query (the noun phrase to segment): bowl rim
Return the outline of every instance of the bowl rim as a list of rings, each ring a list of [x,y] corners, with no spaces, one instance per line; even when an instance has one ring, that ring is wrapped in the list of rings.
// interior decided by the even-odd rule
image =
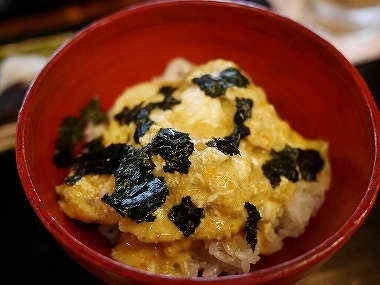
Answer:
[[[142,282],[150,282],[155,285],[159,282],[179,282],[176,284],[201,283],[208,283],[217,280],[222,283],[228,280],[242,281],[247,275],[251,278],[260,278],[260,281],[267,282],[275,280],[279,276],[290,275],[299,269],[315,264],[329,257],[347,241],[363,222],[374,205],[380,185],[380,159],[379,148],[380,126],[379,113],[377,106],[364,80],[352,64],[348,62],[336,48],[310,30],[291,20],[272,11],[261,5],[242,0],[235,1],[231,0],[151,0],[129,6],[119,11],[112,13],[93,22],[77,31],[71,38],[60,46],[49,58],[45,66],[37,77],[31,83],[19,112],[16,137],[16,158],[18,171],[24,191],[34,210],[44,225],[62,247],[72,249],[84,259],[90,259],[104,269],[116,273],[128,268],[128,271],[124,276]],[[299,32],[306,34],[308,38],[318,39],[318,44],[322,45],[337,57],[344,66],[353,76],[357,85],[359,85],[368,108],[374,130],[373,134],[375,143],[373,164],[371,177],[365,195],[351,216],[333,235],[310,250],[297,257],[273,266],[253,271],[247,274],[208,278],[202,278],[176,277],[154,274],[125,265],[99,253],[77,240],[66,231],[54,218],[51,213],[47,211],[37,191],[30,173],[25,149],[27,144],[24,135],[28,111],[28,102],[33,100],[34,93],[38,88],[44,75],[60,56],[67,49],[98,27],[133,13],[142,13],[146,9],[153,9],[158,6],[180,4],[202,5],[209,3],[238,7],[244,9],[251,9],[256,13],[260,13],[291,26]]]

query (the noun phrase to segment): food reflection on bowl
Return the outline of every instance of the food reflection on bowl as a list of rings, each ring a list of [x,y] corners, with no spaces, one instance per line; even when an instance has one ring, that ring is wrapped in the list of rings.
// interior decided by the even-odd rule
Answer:
[[[17,139],[17,157],[20,176],[26,193],[37,214],[54,237],[75,260],[103,281],[113,284],[129,281],[151,284],[159,284],[166,282],[174,284],[212,283],[231,284],[238,281],[243,284],[266,283],[290,283],[298,281],[331,257],[362,223],[374,203],[379,185],[378,148],[379,118],[375,103],[363,80],[355,69],[330,45],[311,32],[291,21],[262,8],[241,2],[197,1],[169,1],[147,3],[124,10],[100,20],[81,31],[55,53],[32,85],[20,112]],[[104,111],[110,109],[115,99],[127,87],[152,78],[162,73],[167,63],[174,57],[183,57],[198,65],[216,58],[225,58],[236,62],[257,84],[265,89],[270,102],[274,105],[282,118],[289,122],[294,129],[308,138],[322,138],[329,142],[329,152],[332,170],[332,179],[325,201],[302,235],[295,239],[286,239],[283,248],[273,255],[265,256],[246,274],[210,278],[181,278],[147,273],[121,264],[111,258],[111,246],[98,232],[96,227],[70,219],[60,210],[54,189],[56,185],[61,184],[68,171],[55,168],[52,161],[58,129],[64,117],[77,115],[79,110],[96,94]]]

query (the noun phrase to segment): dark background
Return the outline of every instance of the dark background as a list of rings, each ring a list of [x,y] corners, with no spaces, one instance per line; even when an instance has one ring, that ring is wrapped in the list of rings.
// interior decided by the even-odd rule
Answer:
[[[0,154],[0,186],[1,196],[0,219],[0,255],[1,259],[0,284],[103,284],[77,264],[55,241],[44,227],[31,207],[23,191],[17,172],[14,149]],[[380,202],[378,201],[364,223],[346,244],[324,265],[320,269],[303,280],[298,284],[379,284],[380,276]],[[88,0],[76,1],[54,0],[0,0],[0,44],[6,43],[36,35],[43,35],[58,31],[70,29],[81,26],[101,16],[99,13],[87,18],[78,19],[73,23],[65,25],[52,25],[44,29],[10,36],[4,28],[12,20],[32,17],[41,12],[42,16],[68,5],[76,5],[76,7],[91,7]],[[380,59],[356,66],[368,85],[378,105],[380,101]],[[266,1],[255,1],[266,5]],[[105,12],[113,11],[108,7]],[[118,9],[120,6],[115,5],[114,9]],[[107,2],[105,1],[91,1],[95,2]]]

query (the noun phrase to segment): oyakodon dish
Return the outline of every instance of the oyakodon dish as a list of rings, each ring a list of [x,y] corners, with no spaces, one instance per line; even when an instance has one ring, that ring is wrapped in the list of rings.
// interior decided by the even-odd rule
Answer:
[[[66,118],[61,127],[54,160],[58,167],[72,167],[63,184],[56,187],[60,207],[68,217],[90,223],[99,223],[101,232],[109,237],[113,244],[112,257],[121,262],[140,269],[161,274],[184,276],[216,276],[222,274],[246,273],[260,259],[260,255],[269,255],[281,249],[284,238],[302,234],[311,216],[315,214],[322,203],[330,182],[330,166],[328,158],[328,143],[322,140],[313,140],[302,137],[278,116],[273,106],[267,102],[264,90],[254,84],[234,62],[218,59],[195,67],[184,59],[175,59],[168,66],[163,76],[127,88],[107,114],[102,113],[96,98],[75,118]],[[84,140],[81,153],[74,158],[74,146]]]

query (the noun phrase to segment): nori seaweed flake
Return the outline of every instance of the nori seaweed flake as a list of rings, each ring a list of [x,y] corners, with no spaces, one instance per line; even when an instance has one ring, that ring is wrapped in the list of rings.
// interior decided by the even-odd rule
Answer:
[[[309,181],[316,181],[316,174],[323,169],[324,162],[320,155],[317,151],[309,149],[305,150],[298,148],[293,148],[287,145],[282,151],[278,152],[272,149],[270,153],[273,158],[262,165],[262,169],[265,176],[269,179],[272,186],[274,188],[280,184],[282,175],[293,182],[297,182],[299,179],[299,174],[297,170],[297,165],[303,179]]]
[[[300,170],[301,174],[303,178],[304,179],[308,181],[316,181],[316,176],[322,169],[324,165],[324,161],[320,155],[321,154],[317,151],[311,149],[305,150],[303,150],[299,149],[297,160],[297,164]]]
[[[134,141],[139,144],[139,138],[141,137],[149,130],[150,126],[154,124],[154,123],[149,117],[150,112],[154,109],[155,105],[153,103],[149,103],[147,106],[141,109],[135,114],[134,121],[136,124],[136,129],[134,135]]]
[[[133,123],[136,115],[142,108],[142,104],[138,104],[131,109],[129,107],[125,106],[122,111],[115,115],[114,118],[120,125]]]
[[[80,115],[76,117],[66,117],[61,124],[59,130],[59,136],[56,142],[54,155],[53,160],[54,164],[59,168],[64,168],[72,166],[75,162],[74,147],[82,141],[84,137],[84,129],[89,122],[91,122],[95,125],[101,124],[107,120],[107,117],[101,108],[97,97],[93,97],[89,102],[86,107],[81,109]]]
[[[237,111],[236,112],[234,116],[234,123],[237,124],[243,124],[245,120],[246,120],[251,117],[253,103],[252,99],[246,98],[235,98]]]
[[[254,251],[257,244],[257,234],[258,228],[257,224],[261,218],[260,214],[256,207],[252,204],[248,202],[245,202],[244,206],[248,214],[248,215],[245,228],[247,235],[246,234],[246,239],[247,243],[251,246],[252,250]]]
[[[143,136],[154,123],[149,117],[150,112],[155,108],[155,103],[150,103],[145,106],[141,103],[132,108],[124,107],[122,111],[115,115],[114,118],[120,125],[127,124],[134,122],[136,125],[136,129],[134,135],[134,141],[139,144],[139,138]]]
[[[229,155],[240,155],[240,151],[239,150],[231,140],[220,138],[213,138],[213,139],[207,142],[206,145],[210,147],[214,147],[216,148],[224,154]]]
[[[189,134],[180,132],[172,128],[161,128],[157,135],[153,137],[152,141],[148,145],[144,147],[147,152],[152,153],[156,155],[160,155],[165,161],[163,168],[164,172],[174,173],[175,171],[186,174],[188,173],[191,163],[188,157],[194,152],[194,145],[190,139]]]
[[[85,145],[85,151],[81,153],[81,155],[77,157],[74,166],[74,171],[73,175],[66,177],[65,182],[66,184],[71,185],[75,184],[78,181],[86,174],[112,174],[118,166],[121,157],[120,151],[124,144],[112,144],[107,147],[105,147],[97,141],[92,141],[88,144]],[[96,146],[92,145],[96,143]]]
[[[136,129],[134,135],[134,141],[139,144],[139,138],[145,135],[148,130],[149,130],[150,126],[154,124],[154,121],[151,120],[149,116],[151,111],[156,108],[160,109],[165,110],[171,109],[172,106],[180,103],[181,101],[176,99],[172,96],[176,88],[169,86],[164,86],[160,88],[159,93],[164,95],[164,99],[160,102],[153,103],[149,103],[145,106],[141,103],[135,106],[131,109],[126,107],[120,112],[114,116],[114,119],[119,122],[120,125],[127,124],[134,122],[136,125]]]
[[[241,74],[239,70],[235,68],[227,68],[220,73],[219,76],[213,77],[209,74],[205,74],[198,78],[193,78],[193,83],[197,84],[200,88],[207,95],[211,97],[217,97],[225,95],[227,89],[234,86],[244,88],[249,84],[249,80]]]
[[[55,151],[53,159],[54,164],[59,168],[69,167],[73,164],[75,159],[74,150],[74,146],[83,140],[83,129],[85,126],[84,121],[79,118],[71,117],[66,117],[63,121],[59,128],[59,136],[56,142],[55,147]]]
[[[103,142],[103,138],[104,137],[100,136],[86,143],[82,146],[82,153],[94,153],[98,152],[103,151],[105,147],[104,148]]]
[[[112,194],[105,194],[101,200],[110,205],[123,217],[127,216],[137,222],[141,222],[146,221],[150,222],[154,221],[154,211],[164,203],[168,194],[168,189],[163,178],[155,177],[151,172],[155,166],[149,154],[142,149],[138,149],[129,145],[120,143],[116,144],[112,144],[106,147],[102,147],[97,140],[86,146],[86,152],[81,154],[77,159],[74,169],[74,173],[65,179],[65,183],[72,186],[86,174],[114,174],[115,180],[115,188]]]
[[[98,97],[93,97],[85,108],[81,109],[81,113],[80,117],[87,122],[91,122],[95,125],[99,125],[107,120],[107,116],[103,111],[101,108]]]
[[[250,134],[250,129],[244,125],[245,120],[251,117],[251,114],[253,105],[253,101],[248,98],[235,98],[236,104],[236,111],[234,117],[234,129],[233,133],[228,136],[224,138],[213,138],[213,140],[207,142],[206,145],[210,147],[215,147],[223,153],[227,155],[233,155],[240,154],[238,147],[240,143],[241,139]]]
[[[159,89],[159,93],[164,95],[166,97],[171,97],[173,94],[176,89],[177,91],[177,88],[176,87],[168,86],[164,86]]]
[[[241,139],[250,134],[250,129],[246,126],[244,125],[244,121],[251,117],[252,108],[253,106],[253,102],[251,99],[247,98],[235,98],[237,111],[236,112],[234,116],[234,130],[232,134],[224,138],[228,140],[229,140],[237,147],[239,146],[240,142]]]
[[[145,221],[152,222],[154,219],[153,212],[157,209],[164,203],[169,192],[165,182],[163,178],[157,177],[151,174],[152,164],[148,156],[144,151],[128,145],[123,145],[121,150],[119,163],[114,173],[115,179],[115,189],[113,193],[104,195],[102,201],[110,205],[120,214],[124,217],[127,216],[138,223]]]
[[[169,86],[162,86],[164,87],[160,88],[159,93],[163,94],[165,97],[163,101],[157,103],[157,107],[163,110],[166,110],[171,109],[172,106],[177,104],[181,103],[181,101],[173,97],[173,92],[178,89],[177,88]]]
[[[280,184],[281,180],[281,175],[293,182],[297,182],[299,180],[298,173],[296,167],[297,149],[294,149],[288,146],[286,146],[282,151],[278,152],[272,149],[270,153],[272,155],[272,159],[268,161],[262,165],[262,169],[264,174],[270,181],[273,189]]]
[[[205,210],[202,208],[197,208],[193,203],[190,196],[185,196],[187,197],[182,198],[181,204],[175,206],[171,208],[168,214],[169,219],[173,222],[184,235],[187,239],[191,234],[193,234],[204,216],[203,211]]]

